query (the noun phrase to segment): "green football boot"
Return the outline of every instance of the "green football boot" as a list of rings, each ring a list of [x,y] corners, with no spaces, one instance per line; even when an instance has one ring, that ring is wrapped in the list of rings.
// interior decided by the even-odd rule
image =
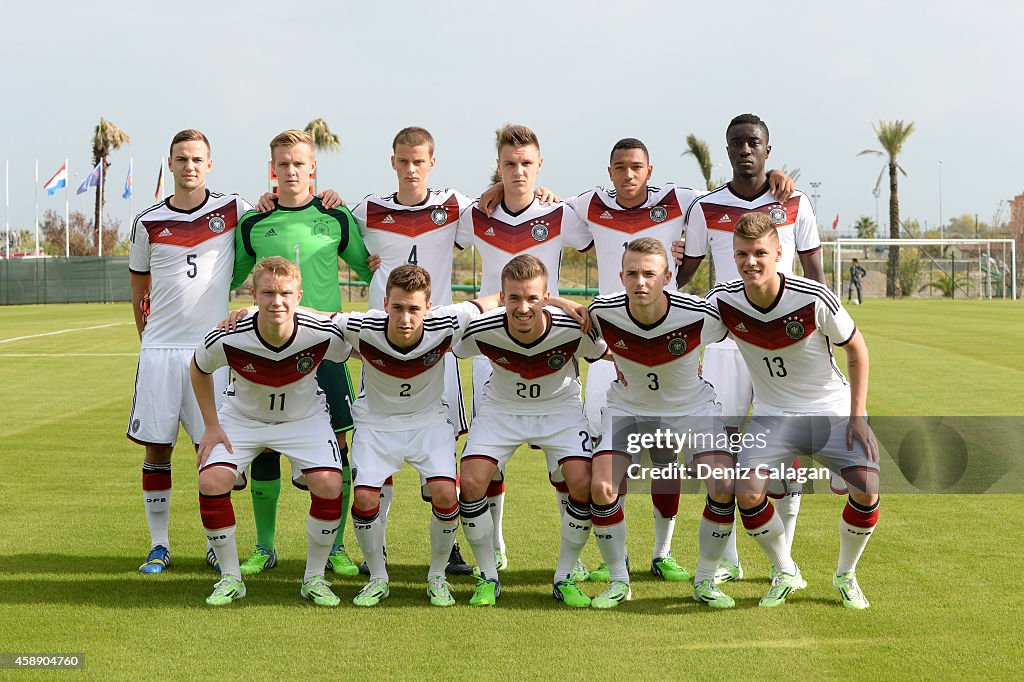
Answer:
[[[869,608],[869,603],[860,588],[853,571],[834,575],[833,580],[833,584],[841,596],[843,607],[850,609],[862,610]]]
[[[607,589],[591,601],[591,608],[608,609],[616,607],[622,602],[631,600],[632,596],[630,585],[627,583],[619,581],[613,581]]]
[[[500,595],[500,583],[496,580],[482,578],[478,578],[475,591],[469,602],[470,606],[493,606]]]
[[[207,604],[213,606],[222,606],[230,604],[235,601],[244,598],[246,594],[246,589],[244,583],[233,576],[228,575],[223,577],[215,585],[214,589],[210,596],[205,600]]]
[[[583,608],[590,607],[592,602],[591,598],[580,590],[574,581],[571,578],[554,583],[552,595],[555,600],[562,601],[568,606],[575,608]]]
[[[387,581],[379,578],[372,578],[364,587],[353,599],[353,605],[365,607],[370,607],[378,605],[381,601],[389,596],[389,586]]]
[[[693,600],[702,602],[713,608],[723,609],[735,607],[735,600],[731,597],[725,594],[717,585],[713,579],[706,579],[694,585]]]
[[[771,608],[779,606],[785,603],[790,593],[801,588],[800,583],[806,584],[800,575],[799,569],[793,574],[782,572],[777,573],[773,579],[769,590],[759,602],[759,607]]]
[[[348,555],[344,546],[334,546],[329,554],[326,568],[338,575],[350,577],[358,575],[360,572],[359,567],[351,559]]]
[[[278,562],[275,550],[269,549],[264,545],[257,545],[252,554],[248,559],[240,565],[240,571],[243,576],[251,576],[276,567]]]
[[[335,607],[339,605],[341,600],[333,592],[330,588],[330,583],[325,580],[324,576],[314,576],[303,582],[300,591],[301,597],[312,601],[319,606]]]
[[[447,607],[455,605],[456,601],[451,593],[451,586],[442,575],[428,578],[427,593],[430,603],[434,606]]]
[[[670,582],[685,582],[691,579],[690,574],[680,565],[671,553],[664,557],[654,558],[651,565],[651,571],[654,576]]]

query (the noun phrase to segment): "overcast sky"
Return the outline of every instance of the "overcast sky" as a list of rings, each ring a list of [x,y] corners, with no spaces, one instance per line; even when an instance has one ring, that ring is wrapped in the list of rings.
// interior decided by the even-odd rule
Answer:
[[[801,169],[797,185],[810,195],[810,181],[820,182],[819,224],[829,229],[837,212],[842,226],[876,212],[872,190],[883,161],[856,153],[877,146],[871,125],[881,119],[913,120],[918,127],[902,155],[901,215],[934,225],[939,221],[940,160],[943,217],[975,212],[989,222],[1000,202],[1024,191],[1023,138],[1004,136],[1024,119],[1020,42],[1024,3],[977,0],[970,2],[740,2],[447,2],[118,2],[98,0],[88,3],[5,3],[0,30],[1,159],[10,160],[11,228],[32,228],[34,163],[38,158],[42,183],[69,157],[73,181],[88,172],[91,132],[101,115],[130,133],[132,145],[113,154],[106,212],[128,223],[129,207],[120,195],[130,156],[135,157],[135,211],[152,203],[158,166],[175,131],[196,126],[211,138],[215,165],[207,183],[213,189],[238,192],[253,202],[265,188],[269,140],[276,133],[322,116],[342,138],[342,152],[320,155],[320,187],[335,187],[351,205],[368,192],[389,193],[396,185],[389,163],[391,138],[404,125],[424,125],[436,137],[438,164],[430,183],[477,195],[494,165],[493,129],[506,122],[526,123],[539,135],[545,160],[540,181],[566,196],[607,181],[607,151],[620,137],[639,136],[651,149],[655,183],[703,184],[695,161],[681,155],[688,132],[708,140],[716,162],[715,179],[729,177],[723,131],[731,116],[749,111],[763,116],[771,129],[771,166]],[[49,198],[40,190],[40,209],[63,209],[63,194]],[[880,208],[885,223],[888,190],[884,182]],[[93,204],[73,195],[72,209]]]

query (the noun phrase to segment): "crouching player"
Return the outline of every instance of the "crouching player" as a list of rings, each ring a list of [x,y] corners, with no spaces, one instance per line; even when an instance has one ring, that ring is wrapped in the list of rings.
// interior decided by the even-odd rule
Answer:
[[[642,450],[638,436],[669,432],[681,438],[687,464],[700,465],[697,473],[734,467],[735,457],[727,449],[728,440],[713,387],[698,375],[699,347],[721,340],[721,331],[705,328],[705,318],[714,314],[707,302],[687,294],[663,290],[671,279],[666,251],[660,240],[646,236],[629,242],[622,257],[620,279],[626,291],[597,297],[590,307],[591,322],[613,356],[621,378],[610,385],[602,421],[602,435],[594,453],[591,492],[591,507],[595,537],[610,574],[610,587],[591,602],[594,608],[612,608],[631,597],[626,548],[626,527],[620,489],[630,463],[638,463]],[[731,533],[735,506],[731,480],[723,476],[702,475],[708,486],[708,495],[699,528],[699,554],[692,598],[717,608],[730,608],[736,603],[715,586],[714,575]],[[657,476],[650,476],[652,492],[665,483],[679,487],[678,450],[674,447],[648,448]],[[675,562],[670,553],[660,557],[656,546],[651,570],[658,576],[659,562]]]
[[[753,417],[738,458],[739,470],[751,472],[736,482],[736,497],[744,527],[778,569],[760,606],[772,607],[784,603],[790,592],[805,585],[790,553],[783,524],[765,495],[771,472],[785,466],[794,452],[812,454],[845,479],[850,496],[841,516],[839,558],[833,582],[846,608],[863,609],[870,605],[857,584],[855,568],[878,520],[878,446],[867,424],[868,352],[864,339],[835,295],[820,283],[802,277],[780,274],[776,268],[783,255],[776,229],[768,215],[753,213],[743,216],[734,227],[734,256],[740,279],[717,285],[706,297],[721,320],[709,322],[721,336],[727,332],[734,339],[749,370],[754,388]],[[834,363],[831,345],[845,347],[849,383]]]
[[[486,356],[493,366],[493,374],[484,386],[480,407],[473,420],[461,462],[461,488],[459,504],[463,527],[480,569],[477,587],[469,605],[493,605],[501,592],[493,551],[494,529],[486,498],[488,484],[499,466],[503,467],[519,446],[528,443],[545,450],[550,475],[560,468],[570,493],[561,528],[561,543],[552,596],[572,607],[589,607],[591,600],[570,577],[589,536],[591,525],[590,499],[591,457],[590,435],[582,411],[578,359],[600,360],[608,350],[593,332],[585,333],[577,321],[546,305],[550,299],[547,268],[537,257],[525,254],[508,261],[501,273],[501,308],[474,320],[453,352],[459,357]]]
[[[323,393],[317,386],[315,368],[325,359],[341,363],[347,359],[352,350],[329,318],[295,311],[302,294],[299,267],[282,257],[269,257],[256,264],[253,276],[254,297],[259,311],[230,331],[213,330],[196,350],[191,367],[191,380],[206,427],[197,451],[200,511],[204,528],[221,567],[222,577],[206,601],[213,606],[226,605],[245,596],[235,538],[235,517],[229,494],[242,472],[264,448],[284,452],[292,462],[294,483],[311,493],[306,570],[299,594],[321,606],[336,606],[341,602],[324,579],[325,564],[341,519],[341,460]],[[230,365],[235,378],[226,393],[220,412],[215,408],[213,371]]]

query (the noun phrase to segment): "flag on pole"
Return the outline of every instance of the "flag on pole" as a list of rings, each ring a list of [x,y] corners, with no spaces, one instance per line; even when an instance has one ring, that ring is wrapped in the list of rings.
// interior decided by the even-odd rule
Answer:
[[[836,214],[836,216],[833,222],[832,228],[833,230],[837,230],[839,222],[839,214]]]
[[[161,163],[154,197],[156,202],[158,203],[163,200],[164,192],[164,165]]]
[[[83,181],[81,185],[77,188],[76,194],[81,194],[87,191],[91,186],[99,186],[101,181],[101,169],[102,159]]]
[[[132,173],[133,171],[132,166],[134,162],[130,161],[127,177],[126,178],[122,196],[125,199],[129,199],[132,195]]]
[[[52,196],[59,189],[66,187],[68,178],[67,163],[65,162],[55,174],[44,184],[44,188],[47,192],[48,196]]]

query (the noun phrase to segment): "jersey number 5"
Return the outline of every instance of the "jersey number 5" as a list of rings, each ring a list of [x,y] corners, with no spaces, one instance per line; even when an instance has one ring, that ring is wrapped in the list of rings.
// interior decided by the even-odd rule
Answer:
[[[197,266],[196,262],[197,254],[187,254],[186,257],[186,263],[189,269],[187,270],[186,275],[189,278],[195,278],[197,275]]]

